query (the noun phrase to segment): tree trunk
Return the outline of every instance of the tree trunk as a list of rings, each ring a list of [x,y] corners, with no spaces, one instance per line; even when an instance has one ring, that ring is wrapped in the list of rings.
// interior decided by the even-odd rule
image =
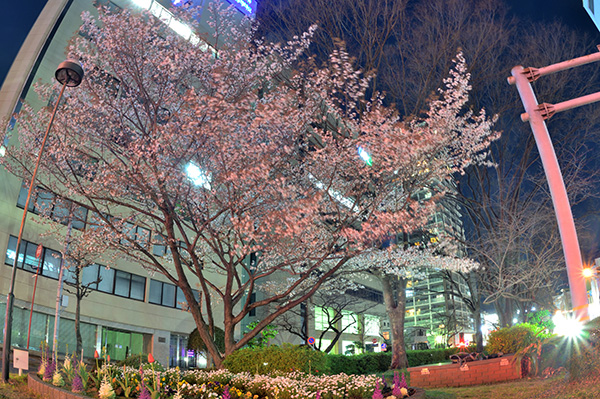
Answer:
[[[504,298],[500,298],[494,302],[494,306],[498,315],[500,327],[508,327],[512,326],[513,322],[512,323],[513,317],[513,305],[511,300]]]
[[[483,342],[483,334],[481,330],[482,325],[481,310],[481,297],[478,290],[476,274],[472,271],[468,276],[468,284],[471,295],[472,302],[473,306],[472,312],[474,320],[475,337],[476,345],[476,351],[480,353],[484,351]]]
[[[483,335],[481,329],[482,325],[481,318],[481,310],[479,305],[473,313],[474,319],[474,327],[476,332],[475,336],[476,346],[476,352],[480,353],[484,351],[483,342]]]
[[[405,308],[406,290],[406,279],[400,277],[388,275],[382,275],[380,278],[382,283],[384,300],[390,322],[392,338],[392,359],[390,369],[403,369],[408,367],[408,362],[405,348],[404,333]]]
[[[81,297],[78,295],[76,295],[76,303],[75,320],[75,324],[76,346],[76,354],[77,356],[81,356],[82,346],[82,340],[80,328],[80,309]]]

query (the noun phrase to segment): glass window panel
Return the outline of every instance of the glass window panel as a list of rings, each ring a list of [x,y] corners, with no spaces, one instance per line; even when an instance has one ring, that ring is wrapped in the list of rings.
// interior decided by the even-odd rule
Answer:
[[[51,278],[58,279],[61,261],[61,254],[57,251],[52,250],[48,248],[46,248],[44,255],[42,274],[43,275]]]
[[[77,266],[73,261],[67,260],[66,262],[66,266],[63,273],[64,273],[63,280],[67,283],[75,284],[76,274],[77,270]]]
[[[98,279],[99,265],[95,264],[91,264],[84,267],[82,271],[82,285],[87,286],[93,289],[97,289],[97,283],[93,283]]]
[[[98,290],[104,292],[113,293],[114,283],[115,270],[107,268],[103,266],[99,268],[99,276],[101,277],[101,281],[98,285]]]
[[[141,300],[143,301],[145,297],[145,287],[146,279],[147,278],[133,274],[131,276],[131,282],[130,297],[133,299]]]
[[[152,279],[150,280],[149,301],[150,303],[159,304],[163,303],[162,302],[162,287],[163,283]]]
[[[329,326],[329,319],[330,321],[329,315],[332,315],[330,309],[322,307],[315,306],[315,330],[321,330],[319,331],[326,330]]]
[[[56,201],[52,214],[53,220],[66,225],[68,224],[70,212],[70,205],[69,201],[61,200],[63,201]]]
[[[27,183],[23,182],[20,190],[17,202],[17,206],[21,207],[19,208],[24,208],[28,192],[28,188]],[[35,190],[32,194],[32,197],[29,204],[29,211],[33,211],[35,202],[35,197],[36,193]]]
[[[178,287],[176,287],[177,292],[176,297],[176,308],[181,309],[183,308],[182,304],[188,305],[184,295],[183,291]]]
[[[9,265],[13,265],[14,264],[16,248],[17,241],[17,237],[15,237],[11,235],[9,238],[6,254],[5,259],[5,264]],[[22,257],[20,257],[19,261],[21,262],[22,261]]]
[[[25,259],[23,269],[32,272],[36,272],[40,260],[35,258],[35,254],[37,249],[37,245],[33,243],[23,240],[22,242],[22,246],[25,252]]]
[[[45,191],[40,191],[37,196],[35,203],[34,211],[37,213],[43,213],[50,212],[52,207],[53,198],[54,198],[53,194]]]
[[[352,334],[357,334],[358,330],[357,315],[353,312],[342,310],[342,329],[343,329],[345,333]]]
[[[136,238],[137,242],[143,247],[147,247],[149,242],[150,232],[149,230],[141,227],[137,227]]]
[[[163,283],[163,288],[162,305],[172,307],[176,306],[175,305],[175,298],[176,290],[174,285],[166,283]]]
[[[100,217],[97,212],[92,212],[90,215],[88,222],[88,228],[94,229],[95,230],[104,225],[104,223]]]
[[[125,238],[121,239],[121,244],[126,245],[130,244],[130,240],[135,240],[136,232],[136,226],[133,224],[129,222],[125,222],[123,226],[123,230],[121,231],[129,238]]]
[[[117,295],[125,297],[129,297],[130,285],[131,274],[123,271],[116,270],[115,279],[115,287],[114,291],[115,295]]]
[[[82,207],[76,207],[74,210],[73,214],[72,227],[79,230],[83,230],[85,228],[85,224],[87,215],[87,209]]]
[[[166,245],[165,240],[163,236],[159,234],[155,234],[153,238],[155,242],[153,246],[153,254],[156,256],[164,256],[166,253]]]
[[[364,318],[365,328],[365,335],[379,336],[380,332],[380,326],[379,319],[377,316],[365,314]]]

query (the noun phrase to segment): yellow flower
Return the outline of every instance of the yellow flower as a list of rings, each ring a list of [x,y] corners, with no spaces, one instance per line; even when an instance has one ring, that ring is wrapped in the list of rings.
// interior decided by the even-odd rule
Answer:
[[[403,396],[404,398],[404,396],[408,396],[408,392],[406,388],[401,388],[400,391]]]

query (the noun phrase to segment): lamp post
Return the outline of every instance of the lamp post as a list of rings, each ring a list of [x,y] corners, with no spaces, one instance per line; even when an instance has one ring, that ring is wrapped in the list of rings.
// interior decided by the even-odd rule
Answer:
[[[12,268],[9,290],[7,297],[3,342],[2,363],[2,380],[6,383],[9,379],[9,359],[11,347],[12,319],[12,314],[14,298],[14,289],[17,267],[24,228],[32,192],[34,187],[37,173],[48,136],[64,91],[66,87],[75,87],[79,85],[83,79],[84,73],[83,69],[76,61],[66,60],[59,65],[55,73],[55,77],[62,85],[59,95],[51,115],[50,120],[43,138],[29,186],[28,192],[23,212],[15,252],[15,257]]]

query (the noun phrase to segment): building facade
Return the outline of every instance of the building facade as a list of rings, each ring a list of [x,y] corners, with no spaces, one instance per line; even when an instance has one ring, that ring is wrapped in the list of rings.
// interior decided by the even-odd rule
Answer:
[[[118,260],[113,264],[94,264],[85,268],[82,277],[84,283],[90,283],[91,293],[81,301],[81,330],[83,345],[83,356],[88,357],[103,349],[116,361],[133,354],[150,353],[164,365],[176,366],[197,365],[198,357],[187,349],[187,339],[195,324],[190,314],[183,310],[184,299],[181,290],[160,275],[151,276],[138,265],[124,260]],[[8,131],[4,133],[0,156],[8,145],[9,133],[18,134],[19,125],[16,117],[25,101],[36,110],[48,105],[38,98],[33,88],[35,82],[51,83],[56,67],[65,59],[65,50],[70,40],[79,33],[82,11],[97,12],[97,8],[147,10],[174,31],[190,40],[197,39],[189,28],[183,30],[171,11],[171,7],[193,5],[199,7],[199,29],[209,31],[207,1],[154,0],[49,0],[25,41],[8,74],[0,92],[0,116],[10,118]],[[31,315],[30,349],[39,350],[43,340],[52,346],[59,271],[65,246],[66,226],[62,229],[62,234],[45,234],[48,229],[36,221],[40,210],[53,199],[46,193],[38,192],[31,201],[17,265],[12,330],[12,346],[26,349]],[[5,308],[9,289],[19,227],[27,193],[24,182],[0,168],[0,258],[4,266],[0,268],[0,307]],[[60,353],[74,352],[75,348],[74,321],[76,298],[65,290],[61,298],[58,349]],[[222,0],[225,6],[233,5],[239,12],[239,17],[254,14],[256,1],[236,0],[230,2]],[[48,214],[60,223],[65,210],[57,207]],[[73,231],[86,229],[86,216],[72,224]],[[74,275],[66,269],[65,282],[73,281]],[[165,247],[155,245],[152,251],[165,251]],[[0,312],[0,323],[4,323],[5,311]],[[36,284],[34,306],[30,311]]]

